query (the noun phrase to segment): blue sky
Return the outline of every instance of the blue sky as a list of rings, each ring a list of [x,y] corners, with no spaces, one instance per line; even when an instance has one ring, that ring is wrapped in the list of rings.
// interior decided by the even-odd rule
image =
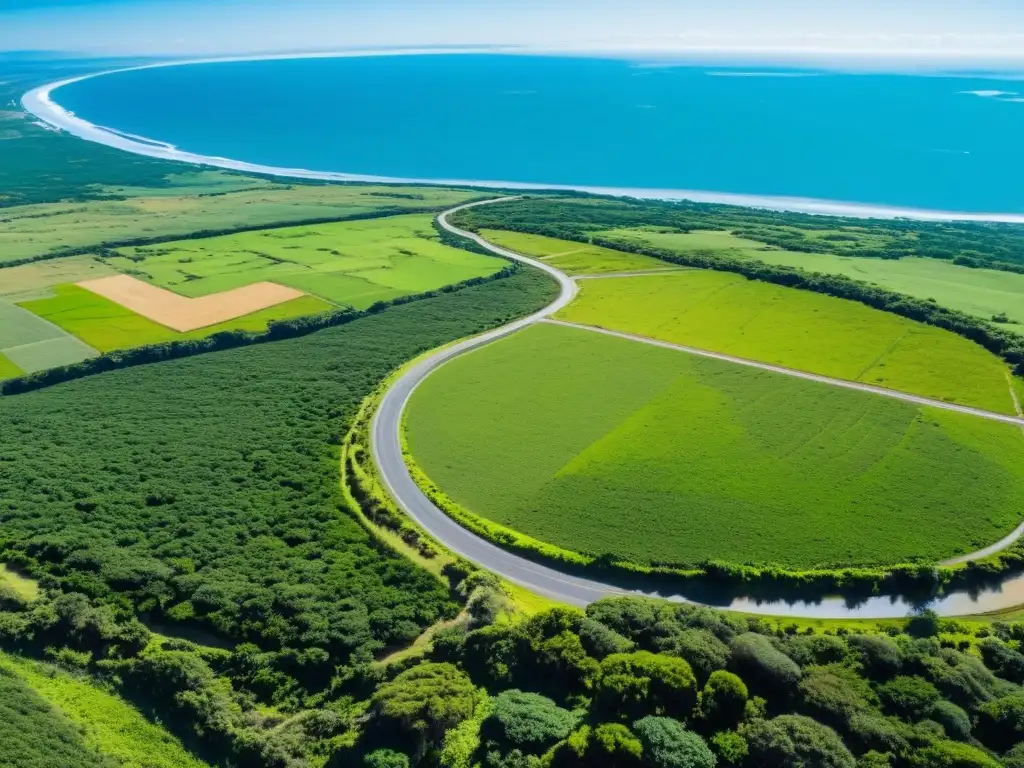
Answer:
[[[1024,57],[1024,0],[233,0],[0,0],[0,50],[48,49],[102,53],[214,55],[287,50],[332,50],[356,47],[438,45],[520,45],[567,49],[672,51],[693,49],[910,52],[947,56]]]

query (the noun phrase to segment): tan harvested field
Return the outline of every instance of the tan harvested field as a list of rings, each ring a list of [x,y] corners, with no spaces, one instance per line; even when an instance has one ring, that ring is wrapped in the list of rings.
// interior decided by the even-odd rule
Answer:
[[[112,301],[148,319],[179,332],[189,332],[242,317],[305,296],[303,292],[273,283],[263,282],[200,298],[187,298],[126,275],[120,275],[77,283],[83,288]]]

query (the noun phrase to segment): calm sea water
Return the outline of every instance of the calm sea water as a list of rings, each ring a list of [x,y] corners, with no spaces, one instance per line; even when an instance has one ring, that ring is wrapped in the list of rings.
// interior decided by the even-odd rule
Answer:
[[[969,212],[1024,212],[1024,82],[971,78],[735,70],[577,58],[487,55],[435,55],[198,64],[115,74],[70,85],[55,92],[54,100],[86,120],[112,129],[167,142],[187,151],[275,166],[387,176],[694,190],[785,196]]]

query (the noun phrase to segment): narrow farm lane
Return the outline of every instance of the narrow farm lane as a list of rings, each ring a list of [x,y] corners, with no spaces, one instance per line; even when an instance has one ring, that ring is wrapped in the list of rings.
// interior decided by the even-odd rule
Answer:
[[[450,222],[450,217],[461,210],[518,199],[509,197],[462,205],[438,216],[438,224],[450,233],[469,239],[498,256],[529,265],[552,276],[559,283],[560,293],[550,305],[530,316],[447,347],[421,360],[396,380],[384,396],[371,424],[371,450],[381,479],[394,500],[424,530],[450,550],[509,581],[551,599],[580,607],[607,596],[640,595],[685,600],[682,596],[626,590],[594,580],[577,577],[511,553],[466,530],[435,505],[418,487],[404,461],[400,432],[403,412],[417,386],[432,372],[454,358],[498,340],[540,321],[552,322],[766,370],[925,405],[1024,426],[1024,419],[941,402],[880,388],[830,378],[654,340],[549,319],[573,300],[579,290],[575,280],[551,265],[492,244],[479,235],[458,228]],[[800,603],[780,612],[778,604],[760,604],[740,599],[743,611],[769,614],[782,613],[792,616],[821,616],[821,604]],[[1024,534],[1024,524],[1009,536],[983,551],[949,561],[949,565],[991,554],[1007,548]],[[933,606],[944,615],[963,613],[954,593]],[[902,601],[884,598],[887,605],[880,607],[878,617],[896,615]],[[835,617],[849,615],[841,600],[836,599]],[[979,606],[977,610],[992,610],[1014,604]]]

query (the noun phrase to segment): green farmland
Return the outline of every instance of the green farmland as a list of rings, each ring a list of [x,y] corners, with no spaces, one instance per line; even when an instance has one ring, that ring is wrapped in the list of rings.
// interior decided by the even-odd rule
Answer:
[[[612,553],[641,562],[695,564],[711,558],[740,563],[776,563],[793,568],[937,561],[987,545],[1013,530],[1024,508],[1024,433],[1012,426],[760,371],[572,328],[540,325],[451,362],[426,380],[414,393],[407,417],[407,438],[412,455],[432,481],[468,510],[538,539],[569,549],[593,554]]]
[[[180,333],[133,312],[118,304],[76,285],[63,285],[54,287],[52,297],[23,303],[21,307],[54,324],[99,351],[104,352],[166,342],[204,338],[218,332],[236,330],[256,332],[265,331],[269,322],[317,314],[335,309],[333,305],[312,296],[297,298],[279,305],[226,322],[186,333]]]
[[[851,301],[744,279],[736,274],[699,270],[669,274],[584,282],[578,299],[560,315],[564,320],[621,331],[852,381],[858,381],[929,397],[1014,415],[1015,411],[1007,377],[1008,369],[997,357],[962,337]]]
[[[341,219],[368,215],[383,209],[416,210],[440,210],[479,195],[441,188],[400,190],[389,187],[285,184],[220,172],[207,172],[170,175],[162,187],[102,187],[95,192],[111,199],[66,203],[46,203],[6,208],[0,218],[0,263],[128,242],[187,236],[196,232],[210,232],[320,220]]]
[[[756,259],[770,264],[799,268],[807,271],[841,275],[921,299],[933,299],[940,305],[989,320],[995,316],[1004,315],[1009,319],[1008,327],[1019,332],[1024,331],[1024,274],[986,269],[974,269],[938,259],[907,257],[899,259],[869,258],[826,253],[809,253],[782,250],[724,232],[660,232],[653,229],[621,229],[600,233],[602,237],[643,244],[680,253],[711,251],[731,258]],[[820,239],[828,234],[814,232]]]
[[[479,233],[490,242],[519,253],[537,258],[571,275],[616,273],[666,269],[674,266],[654,258],[581,243],[525,233],[485,229]]]
[[[79,362],[95,355],[96,350],[67,333],[63,329],[25,309],[0,299],[0,356],[7,362],[0,362],[0,378],[9,378],[21,372],[31,372]]]
[[[120,256],[103,259],[108,266],[189,297],[199,297],[267,280],[299,289],[336,304],[365,308],[376,302],[439,288],[449,284],[492,274],[504,267],[504,261],[443,245],[438,238],[429,215],[415,215],[270,230],[120,250]]]

